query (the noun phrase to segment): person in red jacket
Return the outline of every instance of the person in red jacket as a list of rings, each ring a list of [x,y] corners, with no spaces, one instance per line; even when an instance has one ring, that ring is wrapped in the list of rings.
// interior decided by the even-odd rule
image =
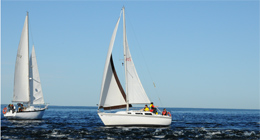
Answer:
[[[150,112],[157,113],[157,111],[156,107],[157,107],[159,106],[154,106],[152,101],[150,107]]]
[[[164,116],[168,115],[171,116],[170,112],[167,112],[165,108],[164,109],[162,112],[162,115],[166,115]]]

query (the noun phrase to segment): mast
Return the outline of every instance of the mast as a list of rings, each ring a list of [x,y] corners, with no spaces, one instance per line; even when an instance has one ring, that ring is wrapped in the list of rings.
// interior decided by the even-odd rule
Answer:
[[[28,10],[27,12],[27,24],[28,38],[28,57],[27,55],[29,61],[29,21]],[[28,87],[29,95],[29,99],[28,106],[30,106],[30,93],[31,95],[30,90],[30,85],[29,81],[30,83],[29,79],[30,81],[29,77],[30,79],[29,75],[29,71],[30,67],[29,62],[28,60],[28,80],[29,78],[28,83]]]
[[[127,59],[126,52],[126,32],[125,17],[125,7],[123,6],[122,10],[123,8],[123,40],[124,54],[125,71],[125,79],[126,83],[125,81],[126,89],[126,99],[127,107],[126,109],[128,112],[129,108],[129,104],[128,91],[128,87],[127,80],[128,82],[127,77],[128,79],[127,72],[127,66],[126,57]]]

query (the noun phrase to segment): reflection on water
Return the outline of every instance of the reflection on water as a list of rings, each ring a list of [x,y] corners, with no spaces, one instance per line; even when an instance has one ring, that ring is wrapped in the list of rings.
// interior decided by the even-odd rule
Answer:
[[[143,138],[152,139],[221,139],[260,139],[260,134],[259,130],[260,126],[260,119],[259,110],[228,110],[206,109],[178,109],[174,108],[168,109],[173,115],[172,125],[168,127],[121,127],[112,127],[104,126],[97,114],[97,110],[96,107],[59,107],[51,106],[46,111],[42,120],[6,120],[1,114],[1,139],[23,139],[27,138],[36,139],[87,139],[119,139],[123,138],[136,139],[145,139]]]

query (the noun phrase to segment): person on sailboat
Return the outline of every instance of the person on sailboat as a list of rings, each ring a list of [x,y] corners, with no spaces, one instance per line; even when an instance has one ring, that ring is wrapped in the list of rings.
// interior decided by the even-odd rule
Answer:
[[[149,109],[147,105],[144,105],[146,106],[142,109],[141,110],[145,111],[149,111]]]
[[[19,109],[18,107],[18,112],[21,112],[26,108],[22,105],[24,104],[18,103]]]
[[[162,112],[162,115],[166,116],[167,115],[171,116],[170,112],[167,112],[165,108],[164,108]]]
[[[21,104],[21,109],[22,111],[25,110],[25,106],[24,108],[23,104]]]
[[[12,103],[11,106],[12,113],[16,112],[15,111],[15,107]]]
[[[15,111],[15,106],[13,104],[9,104],[8,106],[8,110],[11,110],[13,114]]]
[[[156,113],[157,115],[157,111],[156,107],[157,107],[159,106],[154,106],[152,101],[150,107],[150,112]]]

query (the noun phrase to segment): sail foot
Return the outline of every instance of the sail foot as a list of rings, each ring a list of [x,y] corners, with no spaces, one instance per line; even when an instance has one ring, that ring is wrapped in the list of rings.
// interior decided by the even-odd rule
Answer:
[[[108,110],[119,109],[125,108],[128,106],[126,104],[124,105],[111,106],[107,107],[102,106],[98,107],[101,109],[102,107],[104,110]],[[129,103],[129,107],[132,107],[131,103],[130,105]]]

